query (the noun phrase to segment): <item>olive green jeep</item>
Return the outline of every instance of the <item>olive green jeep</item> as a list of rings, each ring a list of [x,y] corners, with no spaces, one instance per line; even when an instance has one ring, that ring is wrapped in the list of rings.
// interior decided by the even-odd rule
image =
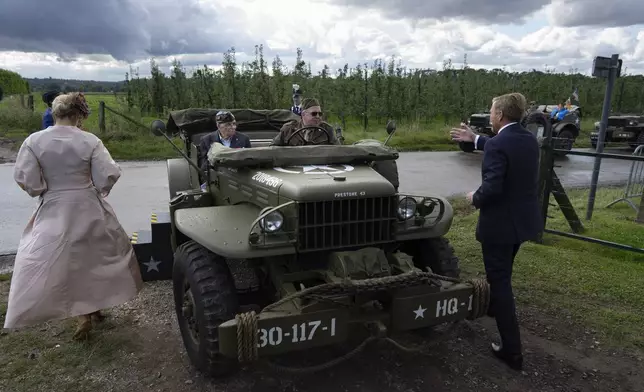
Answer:
[[[210,120],[218,110],[190,109],[171,113],[166,125],[158,120],[153,123],[153,133],[169,140],[178,135],[185,148],[177,150],[184,158],[168,161],[168,185],[171,190],[168,214],[154,214],[151,239],[141,241],[142,235],[133,240],[144,280],[172,279],[176,312],[185,348],[193,365],[207,374],[221,377],[234,371],[242,363],[294,351],[344,343],[352,326],[367,326],[377,337],[486,315],[490,294],[486,280],[460,281],[459,260],[445,237],[453,221],[453,208],[443,197],[399,193],[389,177],[381,175],[374,164],[395,162],[399,154],[379,141],[367,140],[350,145],[271,146],[263,143],[276,135],[281,125],[295,117],[289,110],[229,110],[236,116],[238,131],[250,137],[253,148],[233,149],[215,143],[207,153],[208,173],[198,173],[197,156],[198,135],[215,129]],[[389,126],[389,138],[396,129]]]

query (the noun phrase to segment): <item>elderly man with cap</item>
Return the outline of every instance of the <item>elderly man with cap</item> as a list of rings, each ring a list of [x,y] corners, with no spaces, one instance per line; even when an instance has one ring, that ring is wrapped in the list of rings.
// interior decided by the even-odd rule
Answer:
[[[199,165],[203,172],[207,172],[208,166],[207,154],[210,148],[213,143],[219,143],[227,147],[234,148],[251,148],[251,143],[249,137],[242,133],[236,131],[236,120],[233,114],[227,111],[219,111],[215,117],[217,130],[202,137],[199,146],[199,152],[200,160]]]
[[[49,127],[54,125],[54,119],[52,113],[52,105],[53,101],[57,96],[61,94],[59,91],[48,91],[41,96],[43,100],[47,106],[47,108],[43,115],[42,120],[41,124],[43,130]]]
[[[322,120],[322,112],[319,102],[314,98],[307,98],[302,101],[301,114],[301,119],[292,121],[283,125],[279,133],[273,140],[271,145],[280,146],[295,146],[307,144],[341,144],[336,137],[332,126]],[[326,130],[326,135],[319,129],[309,128],[299,133],[295,136],[291,137],[297,130],[305,127],[318,127]]]

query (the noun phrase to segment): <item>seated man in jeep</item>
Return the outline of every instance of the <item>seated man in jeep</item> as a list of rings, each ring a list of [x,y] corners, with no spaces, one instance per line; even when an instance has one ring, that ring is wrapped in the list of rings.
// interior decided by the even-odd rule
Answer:
[[[298,146],[308,144],[340,144],[334,133],[332,126],[322,120],[322,112],[319,102],[314,98],[307,98],[302,101],[301,110],[301,119],[292,121],[283,125],[279,133],[273,140],[271,145],[278,146]],[[327,134],[325,135],[320,129],[308,128],[294,135],[297,130],[307,127],[316,127],[324,129]]]
[[[251,143],[249,137],[242,133],[236,131],[236,120],[233,114],[227,111],[220,111],[216,113],[215,121],[217,126],[217,130],[202,137],[199,146],[199,162],[202,172],[206,172],[208,168],[208,164],[207,155],[210,148],[213,143],[219,143],[227,147],[234,148],[251,148]]]

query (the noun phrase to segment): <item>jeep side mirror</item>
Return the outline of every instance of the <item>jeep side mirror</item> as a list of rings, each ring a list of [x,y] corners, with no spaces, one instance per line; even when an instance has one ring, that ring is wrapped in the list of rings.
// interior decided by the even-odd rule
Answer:
[[[154,120],[151,125],[151,132],[156,136],[161,136],[165,133],[166,129],[165,124],[160,120]]]
[[[391,135],[396,129],[396,125],[394,120],[389,120],[386,126],[386,131],[388,135]]]

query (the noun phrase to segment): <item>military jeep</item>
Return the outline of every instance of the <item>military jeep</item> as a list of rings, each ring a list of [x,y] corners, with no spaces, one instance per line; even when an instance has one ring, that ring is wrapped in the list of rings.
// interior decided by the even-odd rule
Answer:
[[[395,161],[399,153],[381,143],[366,140],[352,145],[265,146],[255,142],[276,136],[279,125],[295,116],[288,110],[230,110],[237,119],[238,131],[250,136],[253,148],[231,149],[215,143],[207,153],[209,169],[199,181],[195,149],[198,134],[214,130],[209,120],[218,110],[188,109],[171,113],[166,124],[158,120],[153,123],[153,134],[169,139],[178,135],[184,141],[183,164],[168,160],[168,185],[172,192],[167,215],[154,214],[152,239],[137,235],[133,240],[143,279],[147,280],[172,279],[176,313],[184,345],[192,364],[207,375],[224,376],[236,370],[241,363],[328,345],[342,345],[353,326],[368,326],[373,338],[486,315],[489,301],[489,289],[484,279],[460,280],[459,261],[445,236],[452,225],[453,210],[449,202],[441,197],[403,194],[374,168],[373,163]]]
[[[533,120],[539,119],[540,123],[542,118],[547,118],[552,129],[552,135],[554,144],[554,148],[562,150],[571,150],[575,140],[579,136],[582,113],[580,107],[573,105],[567,114],[560,120],[551,118],[550,114],[557,105],[537,105],[533,104],[527,110],[523,122],[524,127],[531,128],[535,123]],[[491,137],[496,135],[492,130],[490,122],[490,113],[477,113],[471,115],[467,123],[474,132],[480,135]],[[465,152],[475,152],[475,147],[473,143],[459,142],[459,148]],[[544,124],[540,124],[537,129],[533,129],[533,133],[543,134]],[[547,117],[532,115],[534,113],[544,113]],[[566,152],[557,152],[557,155],[566,155]]]
[[[608,116],[605,140],[606,143],[612,142],[623,143],[627,143],[631,148],[635,149],[640,145],[644,145],[644,116],[636,114],[616,114]],[[600,126],[600,122],[595,122],[595,130],[590,134],[591,146],[596,149]]]

